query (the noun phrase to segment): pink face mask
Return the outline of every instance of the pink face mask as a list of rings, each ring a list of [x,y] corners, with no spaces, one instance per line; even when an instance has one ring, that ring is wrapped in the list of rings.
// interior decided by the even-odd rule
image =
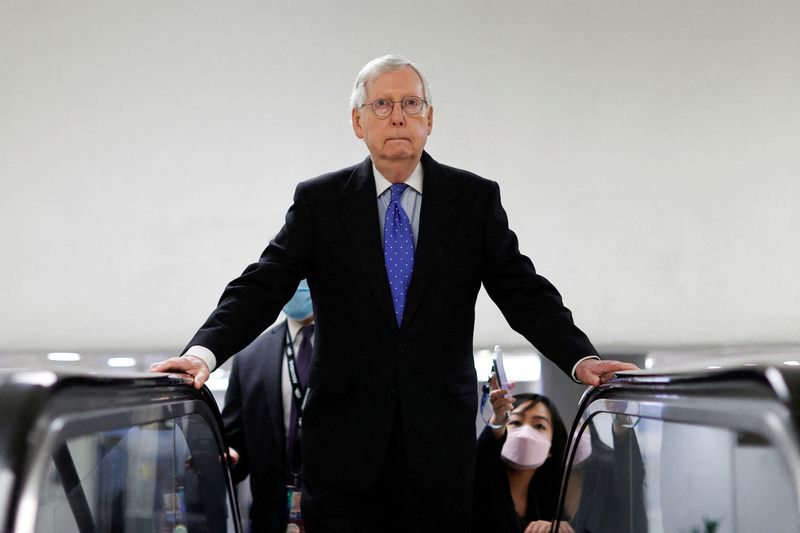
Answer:
[[[591,439],[591,435],[588,427],[581,435],[581,437],[577,445],[573,461],[573,466],[580,466],[588,459],[592,452]]]
[[[501,451],[501,459],[511,467],[518,470],[533,470],[542,465],[548,457],[551,445],[551,441],[541,432],[526,424],[516,427],[508,427],[507,432],[507,437]]]

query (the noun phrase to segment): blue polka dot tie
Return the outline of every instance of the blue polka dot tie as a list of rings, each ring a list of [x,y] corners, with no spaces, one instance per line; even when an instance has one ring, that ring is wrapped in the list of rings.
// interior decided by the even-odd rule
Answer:
[[[407,184],[396,184],[391,186],[391,196],[385,217],[384,234],[384,244],[385,264],[390,286],[391,295],[398,325],[402,324],[407,292],[413,270],[414,258],[414,241],[410,220],[400,204],[401,196],[408,186]]]

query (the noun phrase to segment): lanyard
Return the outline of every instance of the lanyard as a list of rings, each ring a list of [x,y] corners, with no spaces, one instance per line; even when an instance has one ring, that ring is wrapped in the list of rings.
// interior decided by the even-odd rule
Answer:
[[[302,406],[305,395],[305,388],[300,383],[296,365],[296,360],[293,345],[293,341],[287,324],[286,333],[285,353],[287,360],[287,364],[290,381],[292,388],[292,395],[297,411],[297,426],[301,427],[302,410]]]
[[[293,341],[287,324],[286,332],[285,347],[285,353],[290,381],[292,389],[292,397],[294,404],[296,415],[296,422],[292,432],[293,436],[292,442],[287,442],[287,465],[289,473],[294,480],[296,486],[299,473],[299,459],[300,449],[299,444],[302,421],[302,408],[307,388],[301,386],[297,371],[295,354],[293,346]]]

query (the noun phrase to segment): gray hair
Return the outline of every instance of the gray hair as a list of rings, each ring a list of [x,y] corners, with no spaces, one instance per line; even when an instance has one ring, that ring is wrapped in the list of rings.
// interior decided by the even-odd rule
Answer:
[[[423,86],[423,97],[430,107],[432,104],[432,99],[430,87],[425,77],[420,70],[414,63],[402,56],[398,55],[386,55],[374,59],[367,63],[357,75],[351,95],[350,102],[352,109],[357,109],[364,105],[366,98],[366,83],[385,73],[400,70],[406,67],[412,68],[418,74]]]

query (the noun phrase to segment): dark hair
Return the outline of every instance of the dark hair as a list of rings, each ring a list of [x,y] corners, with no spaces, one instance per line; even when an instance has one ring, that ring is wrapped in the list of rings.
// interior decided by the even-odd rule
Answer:
[[[514,409],[530,401],[523,413],[541,403],[550,411],[553,433],[551,444],[550,455],[541,466],[537,469],[528,489],[528,502],[535,504],[538,509],[538,519],[547,520],[555,520],[561,481],[560,476],[560,471],[566,447],[568,436],[564,423],[556,407],[548,397],[539,394],[523,393],[515,395]]]

